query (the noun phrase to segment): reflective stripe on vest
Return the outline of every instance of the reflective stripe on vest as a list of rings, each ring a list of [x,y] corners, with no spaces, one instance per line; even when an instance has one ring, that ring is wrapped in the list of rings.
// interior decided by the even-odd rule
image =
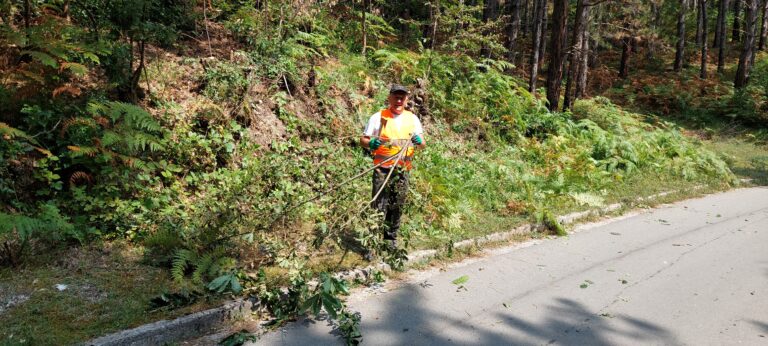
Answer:
[[[388,108],[380,112],[381,119],[379,136],[384,143],[373,152],[374,164],[376,165],[395,155],[401,150],[402,141],[410,141],[411,136],[416,130],[416,124],[417,118],[413,113],[404,110],[396,119]],[[414,147],[410,146],[404,157],[397,164],[407,170],[411,169],[411,163],[414,152]],[[391,167],[395,164],[396,158],[382,164],[382,167]],[[397,142],[401,142],[399,146]]]

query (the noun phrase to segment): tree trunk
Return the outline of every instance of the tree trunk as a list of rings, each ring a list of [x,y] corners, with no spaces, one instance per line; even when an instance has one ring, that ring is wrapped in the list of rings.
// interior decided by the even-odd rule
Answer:
[[[512,64],[515,64],[517,59],[517,41],[520,28],[520,0],[510,0],[505,6],[506,13],[508,14],[510,19],[506,26],[507,39],[508,59]]]
[[[529,91],[535,94],[538,71],[540,49],[543,33],[543,18],[546,12],[546,0],[534,0],[534,18],[532,30],[532,36],[533,40],[532,51],[530,62]]]
[[[706,0],[699,0],[699,7],[701,14],[704,19],[702,22],[702,35],[701,54],[700,78],[705,79],[707,78],[707,57],[708,59],[707,28],[706,20],[707,16],[707,4]]]
[[[145,66],[145,40],[142,38],[138,43],[139,56],[139,60],[137,68],[133,71],[130,82],[130,97],[132,103],[137,104],[140,99],[143,98],[143,93],[140,88],[139,83],[141,75],[144,70]]]
[[[440,12],[439,4],[431,5],[432,11],[431,9],[432,17],[432,23],[430,44],[430,48],[434,51],[437,44],[436,42],[437,34],[438,23]],[[434,53],[430,53],[430,59],[432,55]]]
[[[24,25],[25,29],[29,30],[31,23],[31,7],[30,0],[25,0],[24,2],[24,6],[23,11],[24,9],[24,14],[23,19],[24,17]]]
[[[581,98],[586,94],[588,63],[590,55],[590,40],[588,36],[589,31],[586,31],[582,42],[582,46],[580,52],[580,59],[576,77],[576,85],[574,93],[574,101]],[[588,22],[590,17],[587,17]]]
[[[633,32],[631,32],[632,34],[632,39],[630,40],[631,48],[631,52],[638,52],[639,50],[638,44],[639,40],[635,37]]]
[[[661,14],[660,7],[655,1],[651,1],[651,13],[652,17],[651,26],[651,32],[657,32],[661,18]],[[648,36],[647,44],[646,59],[649,61],[654,60],[657,48],[656,35]]]
[[[678,18],[677,29],[677,33],[678,39],[676,48],[676,52],[674,64],[674,71],[679,72],[682,68],[684,60],[685,40],[685,19],[687,7],[686,0],[680,0],[680,9]]]
[[[718,34],[719,37],[718,42],[719,43],[718,50],[718,57],[717,70],[719,74],[722,74],[724,69],[725,51],[727,47],[726,31],[725,18],[727,14],[728,4],[728,0],[721,0],[719,10],[719,12],[723,14],[722,18],[718,17],[720,24],[720,31]]]
[[[423,89],[426,90],[426,86],[431,80],[431,74],[432,64],[434,53],[435,48],[437,44],[436,41],[436,35],[438,26],[438,22],[440,17],[440,12],[439,3],[430,3],[430,13],[431,21],[430,25],[431,29],[430,38],[430,48],[431,52],[429,54],[427,70],[425,77],[422,81],[425,83],[427,83]],[[425,115],[429,114],[428,104],[426,93],[422,100],[422,110],[425,110],[427,112],[421,114]]]
[[[62,6],[62,14],[67,22],[69,23],[71,22],[70,9],[70,4],[71,0],[65,0]]]
[[[697,7],[697,19],[696,42],[696,46],[699,47],[703,44],[703,32],[703,28],[705,25],[706,19],[704,16],[704,12],[702,9],[701,4],[702,0],[695,0]]]
[[[764,1],[764,4],[762,10],[762,23],[760,33],[760,37],[758,46],[758,50],[764,50],[765,48],[766,40],[768,40],[768,1]]]
[[[721,43],[721,34],[724,30],[726,13],[728,7],[727,0],[720,0],[718,6],[718,15],[716,21],[713,43],[712,48],[719,48]]]
[[[562,79],[563,62],[565,57],[564,50],[567,31],[567,21],[569,10],[569,0],[555,0],[553,9],[552,24],[550,40],[550,56],[548,68],[547,83],[547,89],[548,109],[551,111],[557,111],[558,109]]]
[[[547,40],[548,24],[549,22],[547,14],[548,14],[547,7],[548,9],[548,2],[544,1],[542,17],[542,35],[540,44],[539,61],[539,66],[543,66],[546,55]]]
[[[528,32],[530,32],[530,25],[532,21],[531,20],[528,15],[529,13],[529,0],[525,0],[523,3],[522,10],[523,11],[521,20],[522,34],[521,36],[524,38],[526,37]]]
[[[757,24],[758,0],[745,0],[745,9],[746,13],[745,20],[745,33],[737,70],[734,85],[735,88],[742,89],[748,84],[750,71],[754,56],[755,33]]]
[[[410,21],[411,17],[410,11],[407,7],[401,12],[401,17],[403,20],[400,25],[400,36],[401,42],[407,42],[407,39],[411,36],[411,32],[410,30],[411,26],[407,24]]]
[[[741,2],[744,0],[734,0],[734,15],[732,31],[732,42],[736,42],[740,41],[740,20]]]
[[[498,18],[499,8],[499,4],[500,6],[499,0],[485,0],[483,17],[484,15],[484,22],[492,21]]]
[[[619,69],[619,77],[623,79],[628,78],[629,62],[630,57],[632,52],[632,48],[634,39],[629,33],[625,33],[625,35],[622,39],[622,52]]]
[[[572,50],[569,55],[567,53],[568,59],[566,62],[568,64],[568,68],[565,70],[566,76],[566,84],[564,93],[563,98],[563,111],[569,110],[573,101],[571,94],[573,88],[575,69],[573,57],[575,53]],[[575,47],[571,46],[571,50]]]
[[[600,40],[596,37],[600,37],[600,30],[601,26],[596,26],[598,33],[597,31],[594,35],[590,35],[588,39],[590,42],[588,44],[590,48],[589,52],[588,61],[588,66],[591,70],[595,68],[602,63],[601,62],[600,52],[604,50],[602,46],[603,45],[602,40]],[[599,7],[591,10],[592,19],[591,20],[597,23],[605,22],[606,12],[605,7]]]
[[[754,26],[752,29],[754,35],[752,52],[749,64],[750,71],[754,65],[755,59],[758,53],[758,48],[759,34],[758,29],[760,25],[760,16],[764,4],[760,2],[766,0],[755,0],[756,6],[754,17]],[[745,12],[745,22],[748,21],[748,16]],[[747,79],[747,84],[749,81],[749,76]]]
[[[499,0],[485,0],[482,14],[483,16],[483,23],[487,24],[491,22],[497,18],[498,14]],[[490,49],[485,42],[481,48],[480,55],[487,58],[491,57]],[[483,35],[489,35],[492,33],[489,31],[485,31]]]
[[[523,12],[520,18],[520,37],[525,38],[528,36],[528,32],[530,29],[529,27],[531,23],[531,19],[529,18],[528,17],[528,0],[524,0],[521,7],[521,11]]]
[[[570,109],[572,101],[571,92],[573,82],[579,74],[579,69],[581,66],[581,56],[587,53],[582,51],[583,43],[585,39],[586,33],[588,10],[588,6],[585,7],[584,0],[578,0],[576,11],[572,42],[573,44],[569,50],[570,54],[569,59],[569,67],[564,98],[563,109]]]
[[[364,57],[366,55],[367,41],[367,25],[366,14],[368,10],[368,6],[369,0],[363,0],[362,9],[362,17],[361,21],[362,27],[362,48],[361,53]]]

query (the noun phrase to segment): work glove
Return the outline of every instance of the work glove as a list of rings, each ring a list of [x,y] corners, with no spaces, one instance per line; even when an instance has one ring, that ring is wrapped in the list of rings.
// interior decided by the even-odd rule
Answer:
[[[375,138],[371,138],[369,142],[369,147],[371,151],[375,151],[377,149],[382,145],[382,141],[377,137],[373,137]]]
[[[416,134],[417,135],[412,136],[411,140],[413,144],[418,146],[423,144],[423,140],[420,135]]]

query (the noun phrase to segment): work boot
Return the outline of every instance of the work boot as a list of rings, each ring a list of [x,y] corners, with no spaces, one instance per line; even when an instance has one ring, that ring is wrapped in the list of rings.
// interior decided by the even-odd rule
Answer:
[[[388,246],[390,250],[394,250],[398,248],[398,243],[396,239],[388,239],[390,240],[386,240]]]

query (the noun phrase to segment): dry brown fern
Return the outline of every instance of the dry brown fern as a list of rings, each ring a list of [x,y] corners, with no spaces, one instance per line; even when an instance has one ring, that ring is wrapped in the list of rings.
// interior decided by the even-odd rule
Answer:
[[[63,137],[65,136],[69,128],[75,126],[86,126],[95,128],[97,124],[93,119],[81,117],[74,117],[66,119],[62,122],[62,126],[60,130],[60,136]]]
[[[87,172],[81,171],[76,171],[71,174],[69,178],[69,185],[72,186],[88,185],[92,185],[93,181],[93,176]]]

